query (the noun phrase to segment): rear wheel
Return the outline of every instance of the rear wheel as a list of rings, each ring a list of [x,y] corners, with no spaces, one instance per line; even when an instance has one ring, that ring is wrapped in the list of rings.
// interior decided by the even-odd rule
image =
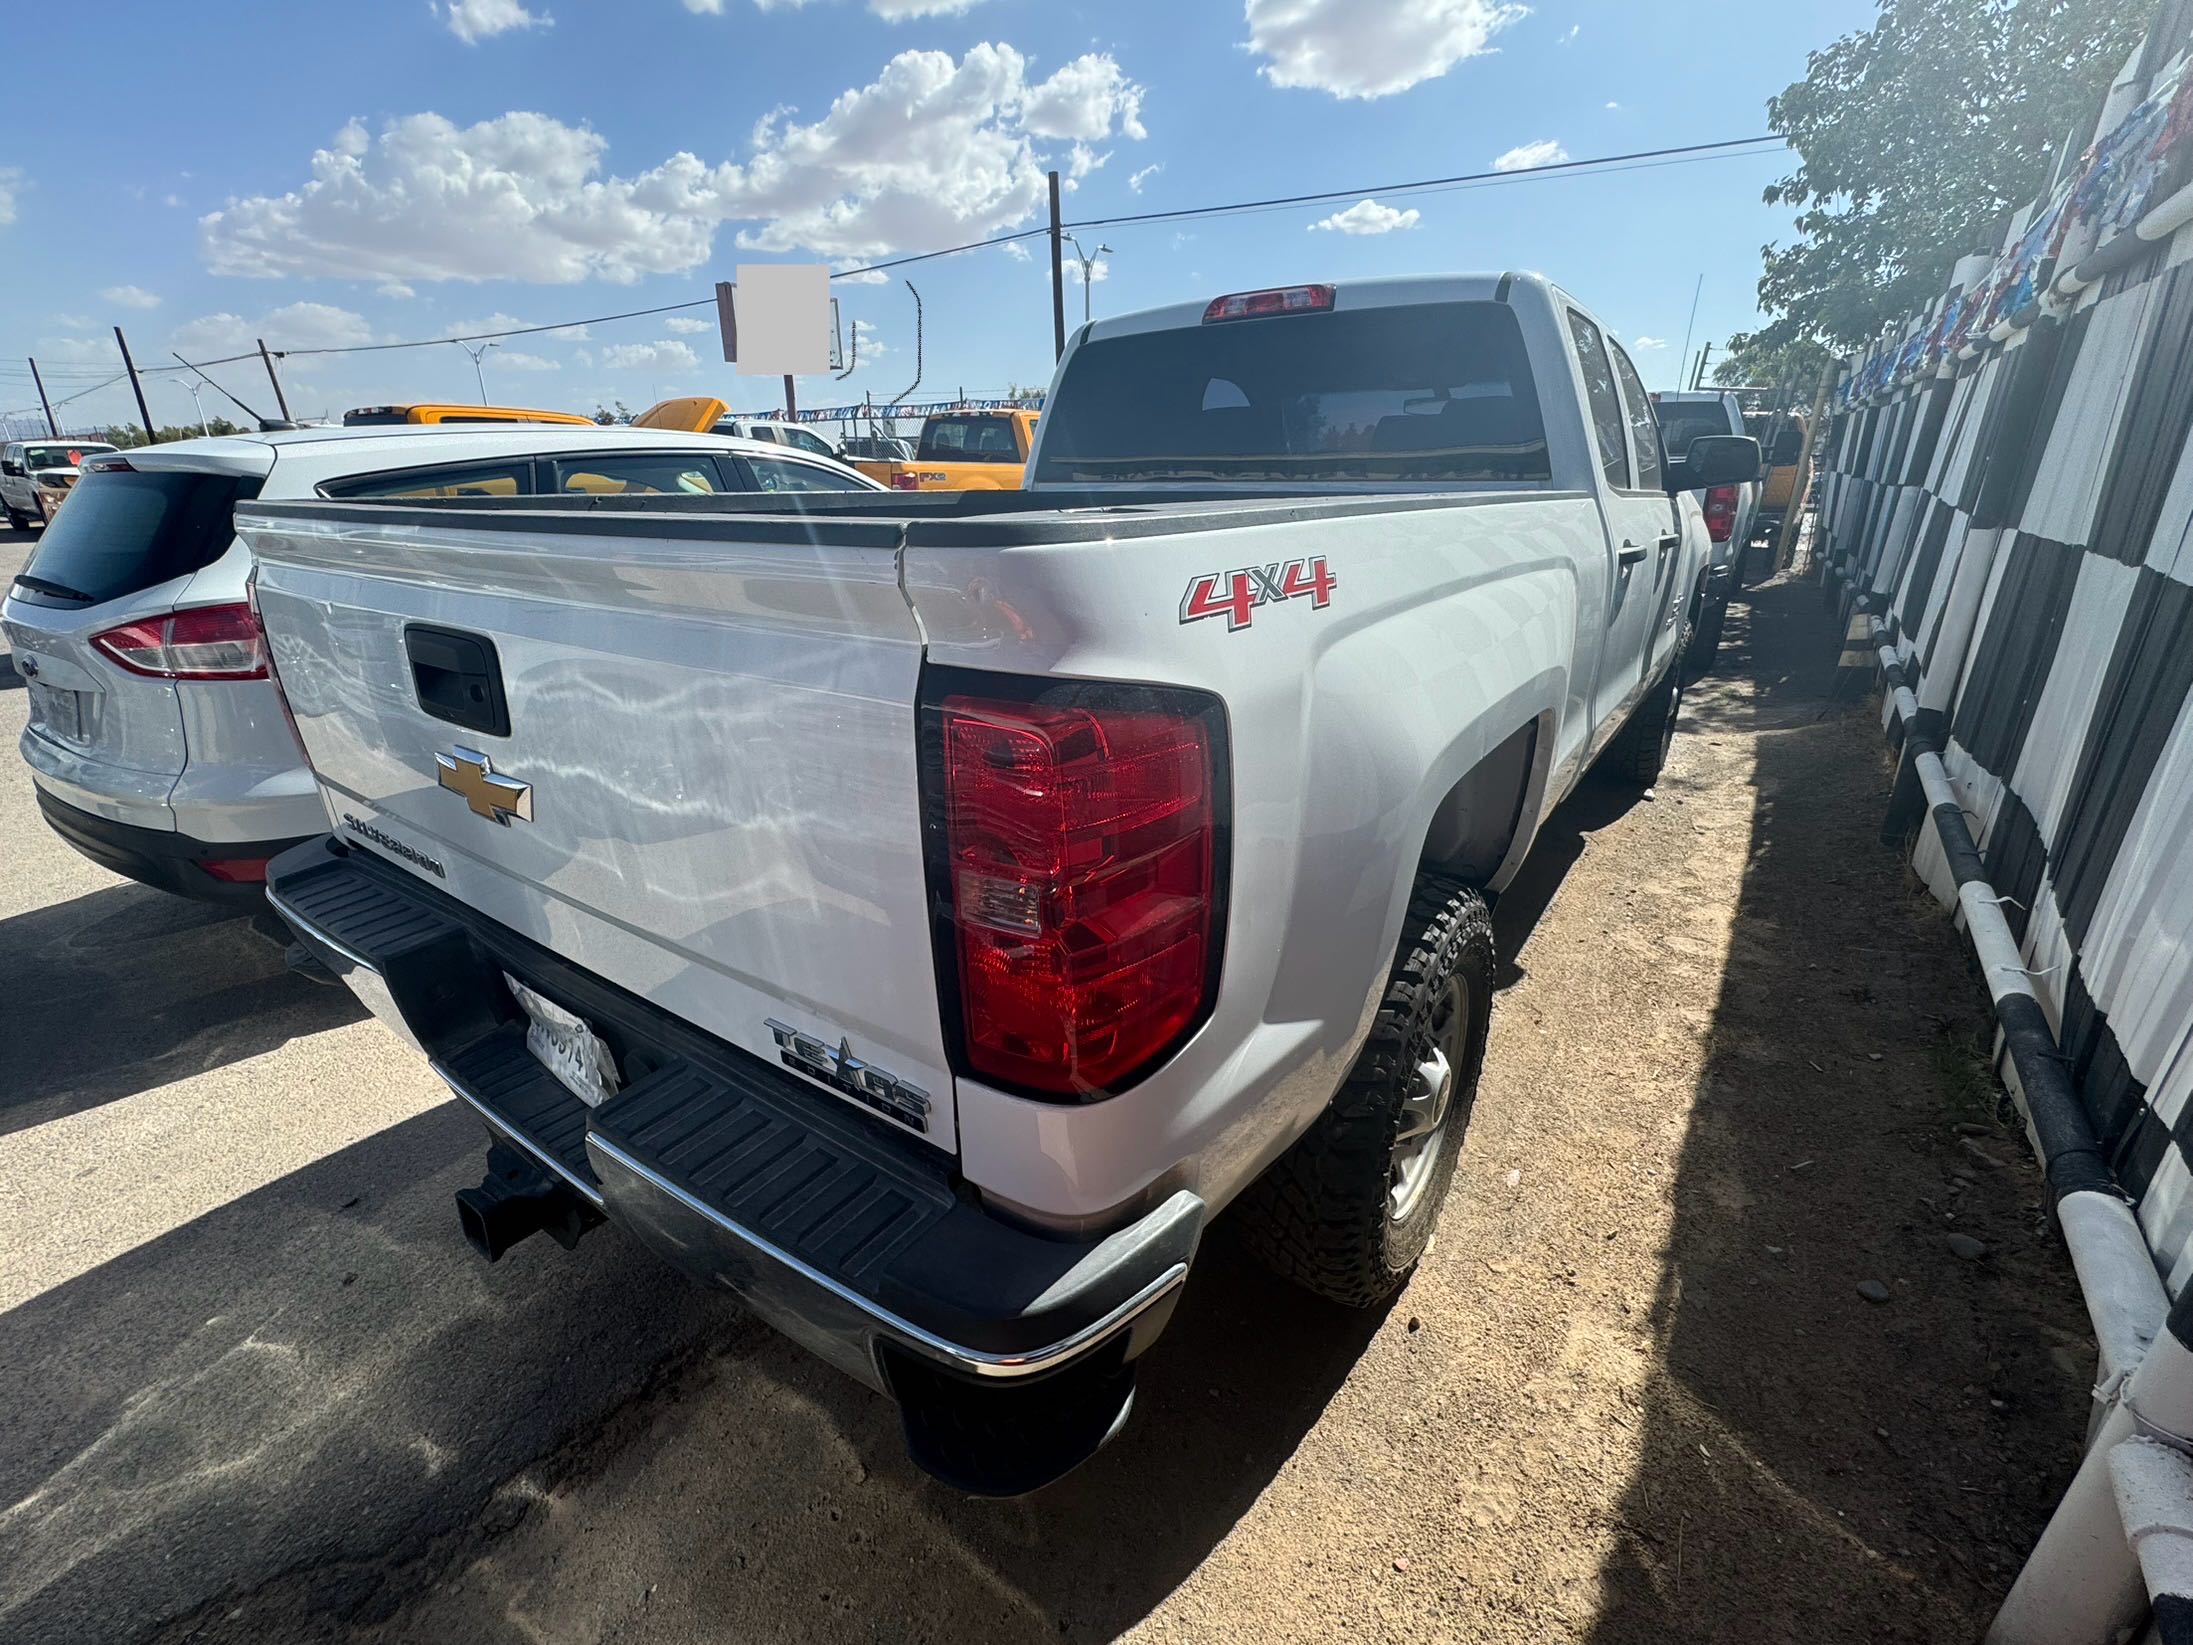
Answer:
[[[1237,1225],[1254,1252],[1281,1275],[1338,1303],[1369,1307],[1403,1285],[1428,1244],[1465,1140],[1484,1052],[1494,980],[1490,914],[1476,890],[1427,871],[1414,886],[1396,959],[1371,1034],[1346,1082],[1311,1128],[1241,1198]]]
[[[1642,788],[1657,782],[1670,751],[1681,705],[1682,667],[1670,666],[1659,683],[1649,692],[1601,756],[1600,769],[1615,780]]]
[[[29,523],[27,517],[10,504],[0,506],[4,511],[8,525],[12,528],[19,530],[26,529]]]
[[[1702,596],[1694,617],[1691,636],[1682,658],[1682,669],[1687,680],[1695,680],[1711,672],[1724,631],[1728,607],[1726,593],[1717,596],[1709,593]]]

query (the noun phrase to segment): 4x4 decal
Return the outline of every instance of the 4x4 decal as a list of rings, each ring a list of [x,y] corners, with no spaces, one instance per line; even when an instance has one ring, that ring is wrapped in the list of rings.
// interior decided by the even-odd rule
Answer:
[[[1230,632],[1249,627],[1256,607],[1309,595],[1315,609],[1328,607],[1336,581],[1323,555],[1198,577],[1191,582],[1182,600],[1179,620],[1182,624],[1224,615]]]

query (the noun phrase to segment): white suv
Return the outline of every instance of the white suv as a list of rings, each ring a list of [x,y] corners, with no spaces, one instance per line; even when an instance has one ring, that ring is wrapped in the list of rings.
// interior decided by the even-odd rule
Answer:
[[[642,429],[532,426],[313,429],[209,438],[85,457],[81,482],[0,604],[0,621],[29,694],[29,722],[20,744],[49,824],[84,855],[117,872],[163,889],[216,901],[258,902],[267,859],[326,826],[326,814],[269,668],[263,637],[246,597],[250,557],[231,529],[234,504],[254,498],[419,498],[492,495],[878,491],[883,488],[841,465],[752,441]]]
[[[78,476],[81,462],[92,455],[115,451],[113,444],[96,440],[53,439],[9,443],[0,447],[0,505],[10,526],[18,529],[47,523],[54,508],[50,498],[65,495]]]

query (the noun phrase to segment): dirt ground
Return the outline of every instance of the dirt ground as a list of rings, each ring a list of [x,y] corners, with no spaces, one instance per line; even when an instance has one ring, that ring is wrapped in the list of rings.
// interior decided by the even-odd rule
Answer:
[[[2066,1258],[2042,1216],[2039,1173],[1996,1115],[1962,943],[1874,836],[1889,776],[1868,707],[1829,698],[1836,637],[1809,585],[1774,583],[1738,603],[1719,674],[1694,688],[1669,773],[1642,803],[1587,784],[1497,910],[1505,977],[1473,1130],[1435,1248],[1405,1293],[1372,1316],[1330,1309],[1262,1275],[1217,1224],[1121,1438],[1059,1487],[1015,1503],[964,1500],[910,1468],[890,1409],[606,1230],[569,1257],[536,1240],[490,1271],[412,1249],[472,1160],[466,1126],[430,1102],[371,1137],[119,1255],[83,1257],[55,1281],[20,1273],[0,1307],[0,1374],[51,1385],[0,1437],[0,1635],[31,1640],[613,1642],[1058,1640],[1885,1641],[1975,1640],[2077,1458],[2092,1348]],[[228,1354],[222,1378],[131,1381],[256,1283],[305,1325],[281,1381]],[[262,1054],[256,1090],[319,1040],[378,1057],[377,1027],[343,1013]],[[211,1256],[224,1295],[185,1295],[142,1356],[118,1340]],[[284,1230],[279,1269],[236,1218],[273,1193]],[[468,1312],[404,1325],[402,1355],[377,1350],[376,1329],[456,1296]],[[157,1392],[159,1429],[117,1460],[112,1440]],[[317,1261],[327,1294],[289,1296],[291,1269]],[[1950,1253],[1953,1230],[1985,1242],[1977,1262]],[[10,1143],[53,1122],[33,1107]],[[0,1146],[0,1236],[11,1165]]]

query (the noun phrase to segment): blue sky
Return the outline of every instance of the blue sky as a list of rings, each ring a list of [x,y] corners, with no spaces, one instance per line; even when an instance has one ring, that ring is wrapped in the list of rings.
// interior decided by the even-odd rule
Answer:
[[[1095,231],[1113,249],[1089,293],[1100,313],[1293,280],[1488,268],[1544,269],[1602,313],[1655,387],[1673,383],[1694,285],[1704,273],[1697,342],[1753,325],[1759,246],[1791,231],[1758,192],[1789,164],[1779,153],[1404,196],[1374,186],[1557,155],[1581,158],[1761,134],[1764,99],[1803,73],[1806,52],[1871,19],[1863,0],[1668,7],[1477,0],[546,0],[389,0],[363,5],[128,0],[101,10],[97,46],[63,73],[12,76],[0,157],[0,412],[35,404],[23,358],[35,353],[58,399],[118,368],[109,326],[123,324],[141,363],[232,354],[256,337],[297,350],[557,322],[703,297],[742,260],[861,262],[1039,226],[1045,169],[1070,173],[1069,220],[1326,190],[1356,191],[1321,206]],[[774,403],[778,386],[721,364],[710,309],[507,341],[485,359],[493,399],[578,410],[681,392],[714,392],[744,410]],[[1051,365],[1048,275],[1041,241],[1025,261],[998,247],[908,268],[925,301],[923,397],[1046,381]],[[378,401],[477,397],[471,361],[450,345],[287,361],[292,408],[310,415]],[[868,327],[854,377],[801,383],[803,405],[895,394],[914,377],[913,300],[895,280],[834,284],[845,316]],[[62,415],[79,425],[135,414],[125,386],[78,397]],[[158,421],[188,421],[193,401],[169,376],[148,388]],[[268,396],[256,364],[212,373],[255,406]]]

